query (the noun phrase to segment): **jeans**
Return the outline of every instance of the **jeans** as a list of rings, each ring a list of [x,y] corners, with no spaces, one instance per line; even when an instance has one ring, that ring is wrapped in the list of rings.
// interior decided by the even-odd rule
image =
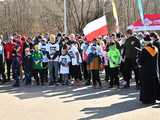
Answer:
[[[67,85],[68,83],[69,85],[68,76],[70,75],[66,74],[61,74],[62,78],[62,82]]]
[[[25,73],[25,84],[27,85],[31,85],[31,73],[29,71],[25,71],[24,75]]]
[[[59,76],[58,78],[59,70],[59,62],[57,61],[49,61],[48,65],[49,71],[49,82],[54,82],[54,83],[58,82]]]
[[[20,67],[19,62],[15,59],[12,64],[12,68],[13,78],[15,81],[15,85],[18,85],[19,87],[20,81],[20,77],[19,79],[20,73]]]

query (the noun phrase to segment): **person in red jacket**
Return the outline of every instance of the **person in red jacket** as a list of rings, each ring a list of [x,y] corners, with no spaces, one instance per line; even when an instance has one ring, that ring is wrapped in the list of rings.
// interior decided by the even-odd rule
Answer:
[[[12,40],[8,41],[4,46],[4,50],[5,60],[7,67],[7,81],[10,81],[10,72],[13,58],[12,54],[13,54],[14,47],[15,47]]]
[[[20,36],[22,35],[15,35],[14,38],[15,44],[19,45],[18,46],[18,50],[17,48],[19,62],[20,68],[20,80],[24,79],[23,78],[23,71],[22,73],[23,69],[22,64],[23,52],[23,48],[25,40],[25,38],[23,37]]]

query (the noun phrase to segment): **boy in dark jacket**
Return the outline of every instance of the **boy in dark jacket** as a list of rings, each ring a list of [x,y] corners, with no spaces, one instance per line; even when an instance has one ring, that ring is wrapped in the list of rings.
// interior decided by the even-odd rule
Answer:
[[[31,79],[32,65],[32,59],[31,55],[30,48],[26,48],[25,50],[24,63],[24,67],[25,81],[26,86],[27,85],[31,85],[32,81],[31,83]]]
[[[13,56],[12,67],[13,78],[15,81],[14,85],[12,86],[15,87],[19,87],[20,85],[20,64],[18,50],[19,50],[19,46],[15,41],[15,48],[14,48],[12,56]]]

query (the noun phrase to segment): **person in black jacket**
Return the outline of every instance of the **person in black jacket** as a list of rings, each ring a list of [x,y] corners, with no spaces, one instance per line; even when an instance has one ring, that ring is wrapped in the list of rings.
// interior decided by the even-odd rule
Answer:
[[[32,83],[31,79],[32,75],[32,59],[31,55],[30,48],[26,48],[25,50],[24,61],[24,67],[25,81],[25,85],[31,85]]]
[[[151,38],[152,41],[153,39],[153,45],[157,47],[159,52],[160,52],[160,39],[158,34],[154,32],[155,33],[152,33],[150,34]],[[159,72],[159,76],[160,74],[160,53],[158,53],[158,65],[159,71],[158,69]],[[157,95],[157,99],[160,100],[160,93],[158,92]],[[160,83],[158,87],[157,85],[157,91],[158,91],[160,91]]]
[[[127,30],[126,34],[127,38],[125,43],[124,46],[124,58],[125,56],[124,64],[124,68],[125,72],[124,79],[126,81],[126,85],[123,87],[126,88],[130,87],[130,80],[132,77],[132,70],[134,71],[135,77],[137,88],[139,88],[139,84],[140,84],[138,76],[138,66],[136,60],[138,56],[138,52],[136,48],[139,48],[140,50],[141,44],[140,46],[140,41],[135,37],[133,35],[133,31],[129,29],[130,30]]]
[[[151,40],[153,41],[153,45],[157,47],[160,52],[160,41],[159,37],[157,33],[153,32],[154,33],[150,33]],[[158,60],[160,63],[160,54],[159,53],[158,57],[159,55]],[[159,68],[160,70],[160,64],[158,64]]]
[[[149,35],[147,35],[144,40],[146,41],[145,45],[140,54],[139,59],[139,64],[141,65],[140,70],[140,78],[141,82],[140,95],[140,101],[145,104],[153,104],[157,101],[155,100],[160,100],[159,95],[160,97],[159,84],[159,80],[158,63],[158,51],[157,47],[155,47],[152,43]]]
[[[6,81],[5,71],[5,67],[4,54],[4,48],[2,42],[2,38],[0,38],[0,75],[2,76],[2,80],[1,78],[0,80],[3,85]]]
[[[12,68],[13,78],[15,82],[14,81],[13,87],[19,87],[20,85],[20,63],[19,56],[20,56],[18,52],[18,51],[20,47],[18,43],[17,42],[13,43],[15,44],[15,47],[12,55],[13,57]]]

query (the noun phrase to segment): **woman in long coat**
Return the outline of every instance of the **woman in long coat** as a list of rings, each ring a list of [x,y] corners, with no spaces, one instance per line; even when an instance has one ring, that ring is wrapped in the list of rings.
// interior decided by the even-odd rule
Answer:
[[[160,91],[158,91],[159,83],[158,79],[159,81],[158,58],[158,49],[154,46],[152,45],[151,40],[149,36],[149,35],[145,37],[146,44],[143,49],[140,55],[139,62],[141,66],[140,71],[141,88],[140,91],[140,101],[145,104],[154,104],[158,98],[158,96],[160,93]]]

